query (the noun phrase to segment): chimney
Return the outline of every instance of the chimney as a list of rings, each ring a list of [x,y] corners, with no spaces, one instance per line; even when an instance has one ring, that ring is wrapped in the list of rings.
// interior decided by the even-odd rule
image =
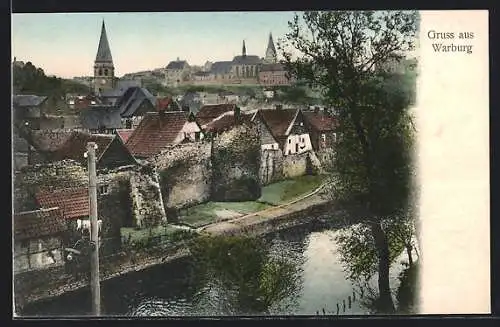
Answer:
[[[319,106],[315,106],[314,108],[314,112],[317,113],[319,113],[320,109]]]

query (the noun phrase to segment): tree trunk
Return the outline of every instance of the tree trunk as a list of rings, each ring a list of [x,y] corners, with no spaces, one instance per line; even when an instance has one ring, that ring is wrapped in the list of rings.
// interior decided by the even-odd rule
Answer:
[[[389,279],[389,270],[390,266],[389,251],[389,247],[387,237],[380,224],[380,222],[373,222],[371,225],[372,234],[374,238],[377,249],[379,262],[378,263],[378,276],[379,298],[377,308],[382,313],[394,313],[395,310],[390,288]]]
[[[412,251],[412,247],[411,244],[407,244],[409,245],[406,245],[406,249],[408,257],[409,262],[409,266],[412,267],[413,265]]]

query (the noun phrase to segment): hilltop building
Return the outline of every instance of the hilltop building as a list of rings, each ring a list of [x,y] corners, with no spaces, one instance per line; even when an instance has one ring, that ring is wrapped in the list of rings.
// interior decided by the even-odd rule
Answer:
[[[268,43],[265,55],[264,62],[264,63],[268,63],[272,64],[277,62],[277,53],[272,36],[272,33],[270,33],[269,36]]]

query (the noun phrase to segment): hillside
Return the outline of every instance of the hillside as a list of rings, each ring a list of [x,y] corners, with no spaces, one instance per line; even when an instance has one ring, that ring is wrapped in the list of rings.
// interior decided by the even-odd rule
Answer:
[[[39,95],[54,96],[59,98],[68,93],[88,93],[89,89],[88,87],[79,83],[69,80],[51,76],[51,77],[45,75],[44,70],[35,66],[30,61],[21,66],[19,65],[13,65],[13,94],[32,94]]]

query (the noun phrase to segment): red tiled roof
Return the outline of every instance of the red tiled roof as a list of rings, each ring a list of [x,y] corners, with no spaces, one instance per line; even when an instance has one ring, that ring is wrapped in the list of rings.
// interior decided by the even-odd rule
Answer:
[[[82,217],[89,217],[89,200],[88,189],[85,187],[79,187],[77,188],[68,188],[53,190],[41,190],[36,195],[36,199],[39,205],[43,208],[51,208],[58,207],[60,208],[65,219],[76,219]]]
[[[172,112],[166,112],[162,113],[150,112],[146,114],[129,138],[126,145],[129,150],[134,156],[149,157],[157,154],[166,147],[172,144],[187,121],[188,116],[186,112],[178,111],[174,111]]]
[[[162,110],[167,110],[168,108],[172,103],[173,102],[171,97],[163,97],[165,98],[161,98],[157,99],[157,103],[156,103],[158,111],[159,110],[164,109]]]
[[[121,139],[123,143],[126,143],[131,135],[133,133],[134,129],[119,129],[121,130],[116,130],[117,134]]]
[[[338,123],[336,119],[332,116],[328,114],[320,112],[303,112],[306,120],[312,127],[318,131],[331,131],[335,129]]]
[[[52,235],[63,232],[68,229],[60,208],[52,208],[48,210],[40,210],[18,213],[14,215],[14,236],[15,240],[23,240],[43,236]]]
[[[216,118],[225,113],[229,111],[234,111],[237,105],[233,104],[218,104],[216,105],[205,105],[200,108],[196,115],[196,118],[212,118],[212,119]]]
[[[96,151],[96,158],[98,162],[102,156],[107,148],[111,143],[116,135],[93,134],[81,132],[74,132],[72,136],[63,144],[63,146],[54,153],[54,160],[72,159],[79,162],[86,162],[84,154],[87,150],[87,142],[95,142],[98,147]]]
[[[213,118],[195,118],[196,121],[200,126],[205,127],[205,125],[209,124],[217,118],[217,117]]]
[[[277,140],[282,138],[286,135],[286,131],[292,122],[297,112],[297,109],[281,109],[279,110],[259,110],[259,114],[263,121],[267,126],[272,134]]]
[[[219,118],[212,121],[206,125],[205,130],[209,132],[219,132],[226,131],[232,128],[238,124],[238,122],[233,114],[226,114]],[[246,124],[250,123],[252,115],[245,114],[241,114],[241,118],[240,122]]]

